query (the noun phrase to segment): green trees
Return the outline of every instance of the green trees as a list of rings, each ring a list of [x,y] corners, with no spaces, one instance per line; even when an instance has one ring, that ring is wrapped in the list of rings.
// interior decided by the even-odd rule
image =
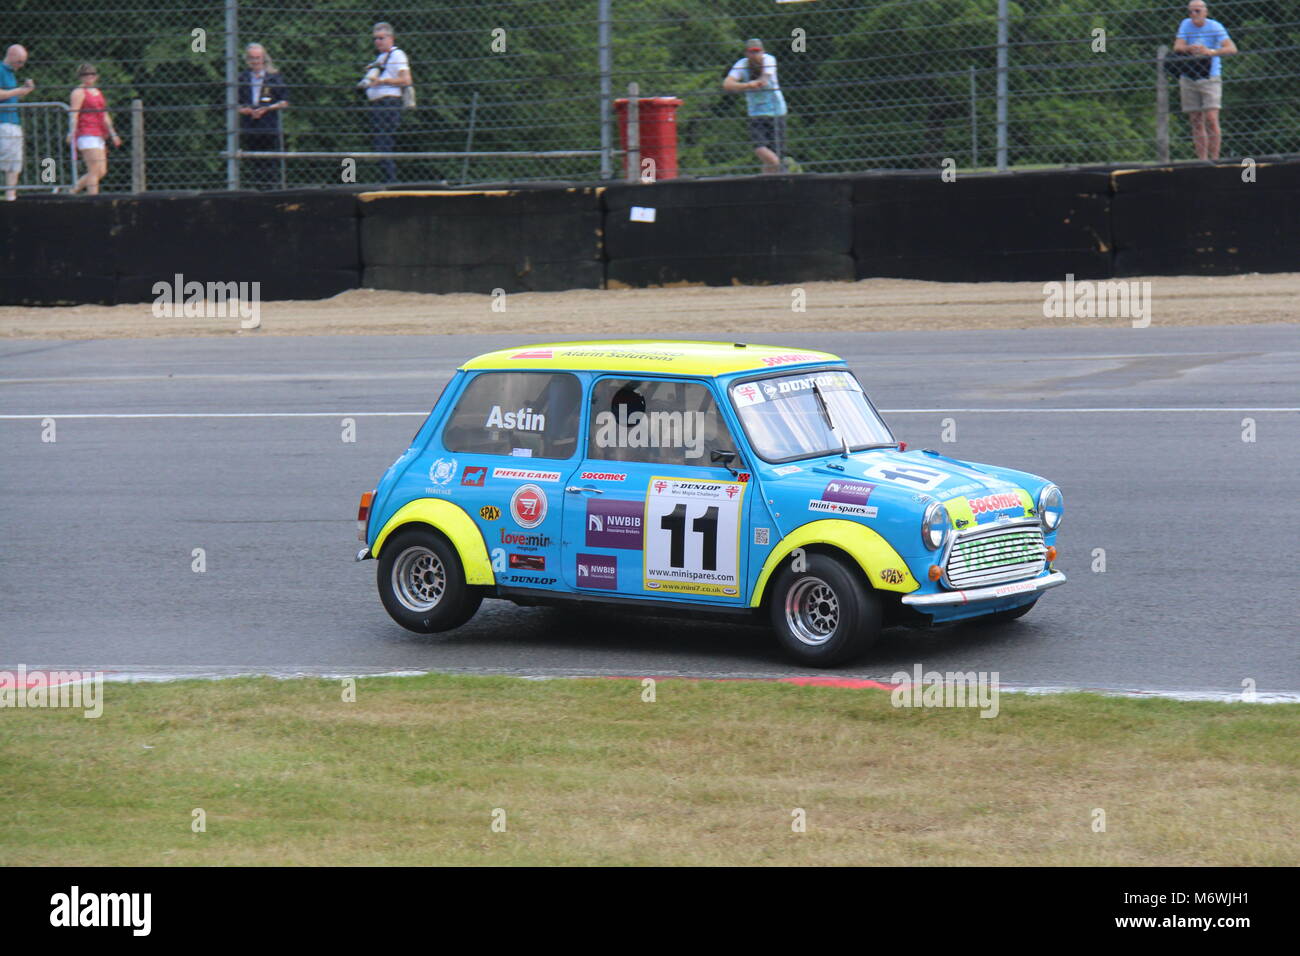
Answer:
[[[629,81],[639,82],[643,95],[677,95],[685,102],[677,116],[682,172],[704,175],[757,172],[745,125],[743,98],[723,93],[720,81],[749,36],[760,36],[777,59],[789,109],[789,153],[810,173],[881,168],[935,168],[946,157],[978,167],[995,163],[997,0],[826,0],[780,4],[767,0],[612,0],[611,95],[624,96]],[[415,0],[392,18],[399,45],[410,55],[421,107],[403,117],[399,149],[452,151],[473,147],[484,151],[594,149],[601,145],[597,0]],[[224,2],[208,0],[178,8],[153,0],[67,0],[53,8],[40,0],[10,0],[2,41],[27,44],[41,99],[66,99],[81,60],[99,63],[104,88],[123,128],[131,98],[146,103],[150,188],[219,188],[225,185]],[[1155,160],[1156,46],[1171,44],[1183,6],[1152,7],[1147,0],[1106,0],[1102,9],[1081,0],[1020,0],[1009,4],[1008,147],[1011,166]],[[364,152],[370,148],[366,108],[354,85],[373,55],[370,18],[348,0],[283,5],[265,0],[240,0],[238,46],[263,42],[289,84],[292,107],[283,117],[290,149]],[[1300,0],[1239,0],[1210,14],[1223,20],[1243,53],[1225,61],[1224,156],[1296,152],[1300,117]],[[402,163],[404,180],[596,179],[598,159],[498,160]],[[324,185],[340,181],[337,162],[293,160],[287,165],[292,183]],[[1192,157],[1175,85],[1169,82],[1173,158]],[[130,165],[115,158],[107,187],[126,188]]]

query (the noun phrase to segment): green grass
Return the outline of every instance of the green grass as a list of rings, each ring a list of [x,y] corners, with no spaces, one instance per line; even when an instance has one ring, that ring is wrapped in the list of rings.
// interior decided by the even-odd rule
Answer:
[[[758,683],[660,681],[656,703],[643,703],[637,681],[548,681],[433,675],[359,680],[356,703],[344,703],[339,681],[250,679],[105,686],[103,717],[89,721],[74,711],[0,709],[0,857],[14,864],[1179,864],[1297,865],[1300,749],[1295,746],[1300,706],[1197,703],[1084,695],[1002,695],[1000,716],[983,720],[975,710],[894,709],[887,692]],[[794,807],[807,813],[807,832],[791,832]],[[190,831],[195,807],[206,811],[206,833]],[[495,807],[506,811],[506,832],[490,829]],[[1093,808],[1106,811],[1106,832],[1092,831]]]

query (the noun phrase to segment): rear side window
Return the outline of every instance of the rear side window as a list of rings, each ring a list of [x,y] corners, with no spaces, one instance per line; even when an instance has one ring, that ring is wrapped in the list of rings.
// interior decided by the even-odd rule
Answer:
[[[443,432],[443,446],[453,452],[531,458],[570,459],[576,450],[582,387],[576,376],[568,373],[522,372],[484,372],[477,375],[464,390]]]

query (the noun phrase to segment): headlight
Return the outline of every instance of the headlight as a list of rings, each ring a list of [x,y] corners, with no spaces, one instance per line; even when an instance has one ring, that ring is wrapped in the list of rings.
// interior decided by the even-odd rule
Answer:
[[[1063,500],[1061,492],[1057,486],[1050,484],[1043,488],[1038,497],[1038,511],[1045,531],[1052,532],[1058,529],[1061,523],[1063,515]]]
[[[927,509],[924,516],[922,526],[922,539],[926,547],[931,550],[938,550],[943,544],[946,536],[951,526],[951,519],[945,507],[940,503],[934,502]]]

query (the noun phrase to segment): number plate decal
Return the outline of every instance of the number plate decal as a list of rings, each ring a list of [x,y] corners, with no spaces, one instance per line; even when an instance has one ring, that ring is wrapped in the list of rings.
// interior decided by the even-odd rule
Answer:
[[[654,475],[648,482],[643,527],[644,561],[643,582],[645,590],[733,598],[740,597],[740,538],[742,506],[746,483],[737,481],[687,479]]]
[[[923,466],[908,464],[898,464],[891,462],[880,462],[865,469],[864,475],[875,480],[894,482],[908,486],[916,490],[928,491],[933,489],[953,476],[948,472]]]

